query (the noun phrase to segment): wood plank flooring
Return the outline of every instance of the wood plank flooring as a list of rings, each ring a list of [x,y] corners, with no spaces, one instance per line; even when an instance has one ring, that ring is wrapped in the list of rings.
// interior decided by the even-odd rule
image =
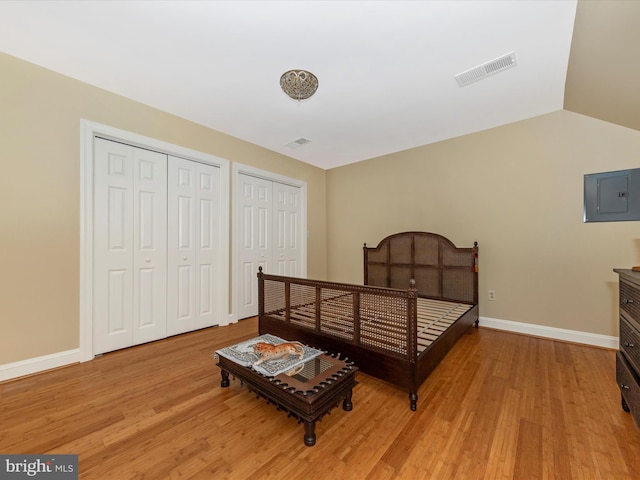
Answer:
[[[619,391],[615,381],[615,352],[485,329],[470,329],[421,387],[417,412],[410,412],[407,393],[359,372],[353,395],[354,411],[333,410],[316,425],[317,443],[314,447],[303,446],[303,426],[232,380],[230,388],[220,388],[220,374],[213,358],[214,350],[257,335],[257,320],[249,319],[228,327],[215,327],[108,354],[88,362],[0,384],[0,453],[78,453],[80,479],[357,479],[616,479],[640,479],[640,431],[630,415],[621,410]]]

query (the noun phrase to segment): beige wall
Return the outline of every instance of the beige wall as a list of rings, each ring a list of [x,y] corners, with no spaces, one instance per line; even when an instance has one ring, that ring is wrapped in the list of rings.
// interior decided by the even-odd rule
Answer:
[[[616,315],[617,279],[611,268],[640,265],[640,230],[637,222],[586,224],[582,222],[583,174],[639,167],[640,132],[565,111],[323,172],[316,168],[0,53],[0,151],[4,169],[0,178],[0,365],[77,348],[79,344],[79,176],[80,122],[82,118],[182,146],[308,182],[308,277],[362,283],[362,242],[374,245],[386,235],[409,229],[442,233],[461,247],[480,242],[481,316],[615,336],[618,332]],[[496,290],[496,302],[486,300],[488,289]]]
[[[89,120],[305,181],[308,187],[308,276],[322,278],[326,276],[326,252],[325,171],[212,130],[0,53],[0,157],[3,161],[0,182],[0,365],[79,348],[79,274],[80,118]]]
[[[474,240],[479,242],[480,316],[607,335],[617,336],[617,275],[612,272],[613,267],[629,268],[640,263],[640,226],[639,222],[583,223],[583,178],[584,174],[640,167],[640,132],[565,111],[561,111],[541,117],[331,170],[327,173],[328,261],[329,280],[362,283],[362,243],[374,246],[386,235],[407,230],[423,230],[442,234],[459,246],[471,246]],[[487,301],[488,289],[496,290],[496,301]]]

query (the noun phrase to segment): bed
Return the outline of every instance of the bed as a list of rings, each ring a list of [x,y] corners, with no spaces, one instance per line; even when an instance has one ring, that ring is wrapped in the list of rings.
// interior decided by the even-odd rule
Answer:
[[[473,325],[478,326],[478,242],[472,248],[458,248],[448,239],[438,234],[423,232],[403,232],[386,237],[375,247],[364,246],[364,285],[349,284],[267,274],[260,269],[258,274],[259,314],[259,332],[301,342],[348,357],[363,372],[390,383],[408,391],[411,411],[417,409],[419,387],[457,341]]]

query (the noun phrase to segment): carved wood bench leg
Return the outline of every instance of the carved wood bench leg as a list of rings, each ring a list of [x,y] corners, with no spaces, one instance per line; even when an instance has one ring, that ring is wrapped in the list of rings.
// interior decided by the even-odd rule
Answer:
[[[418,396],[416,393],[412,392],[411,392],[409,396],[410,398],[410,407],[412,411],[416,411],[417,409],[417,404]]]
[[[304,424],[304,441],[305,445],[310,447],[315,445],[316,441],[315,426],[315,422],[311,422],[305,421]]]
[[[353,407],[352,400],[352,389],[349,389],[343,401],[343,410],[346,411],[351,411]]]
[[[229,378],[229,373],[224,370],[221,370],[221,378],[222,376],[221,382],[221,386],[222,388],[227,387],[230,385]]]

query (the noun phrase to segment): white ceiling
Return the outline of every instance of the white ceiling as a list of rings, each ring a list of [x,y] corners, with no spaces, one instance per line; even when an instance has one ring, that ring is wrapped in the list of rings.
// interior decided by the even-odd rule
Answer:
[[[313,165],[327,169],[467,134],[562,109],[566,76],[577,1],[450,1],[71,1],[0,1],[0,51]],[[283,72],[298,67],[317,74],[320,88],[312,98],[297,103],[282,92],[278,82]],[[518,66],[460,89],[454,75],[513,51],[516,55]],[[312,142],[293,150],[284,145],[302,136]]]

